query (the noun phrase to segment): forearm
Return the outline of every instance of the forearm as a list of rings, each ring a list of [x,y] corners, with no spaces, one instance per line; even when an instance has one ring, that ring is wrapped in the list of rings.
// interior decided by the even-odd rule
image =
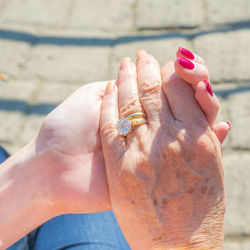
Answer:
[[[19,152],[0,165],[0,245],[0,249],[4,249],[6,248],[44,222],[52,217],[49,201],[50,200],[46,192],[46,180],[43,180],[39,165],[39,161],[36,154],[35,142],[32,142]]]

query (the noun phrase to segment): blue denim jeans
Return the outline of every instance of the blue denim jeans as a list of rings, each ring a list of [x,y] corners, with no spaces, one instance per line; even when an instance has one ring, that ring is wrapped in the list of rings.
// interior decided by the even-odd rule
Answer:
[[[7,249],[10,250],[60,250],[64,249],[81,250],[125,250],[130,249],[123,235],[112,211],[97,213],[89,214],[71,214],[59,216],[52,219],[42,225]],[[0,147],[0,163],[4,161],[8,157],[8,153],[4,149]]]

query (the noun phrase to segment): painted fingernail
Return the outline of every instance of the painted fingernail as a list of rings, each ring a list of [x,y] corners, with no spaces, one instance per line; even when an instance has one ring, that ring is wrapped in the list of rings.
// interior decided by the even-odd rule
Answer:
[[[231,123],[227,121],[226,123],[228,124],[229,128],[228,130],[232,129],[231,128]]]
[[[209,82],[210,81],[204,80],[202,81],[205,83],[206,89],[210,95],[211,96],[213,97],[214,95],[213,89],[212,88]]]
[[[133,61],[128,57],[126,57],[122,59],[120,67],[121,70],[126,69],[128,69],[130,67],[130,63]]]
[[[195,58],[194,54],[190,51],[184,48],[180,47],[179,46],[179,50],[181,54],[192,60]]]
[[[109,81],[106,87],[105,95],[107,95],[111,93],[114,89],[114,81]]]
[[[178,57],[177,60],[180,65],[187,69],[191,69],[190,70],[194,69],[195,65],[190,61],[187,59],[182,57]]]

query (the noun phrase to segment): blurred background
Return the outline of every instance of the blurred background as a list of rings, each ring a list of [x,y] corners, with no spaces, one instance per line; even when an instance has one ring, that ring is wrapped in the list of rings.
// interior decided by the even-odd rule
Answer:
[[[76,89],[89,82],[107,80],[115,77],[121,58],[130,55],[134,60],[137,49],[143,48],[156,57],[162,65],[166,60],[174,60],[176,50],[180,45],[200,55],[206,60],[213,86],[221,102],[221,109],[218,121],[230,121],[232,125],[231,132],[223,146],[227,197],[225,249],[250,249],[250,68],[250,0],[244,0],[90,0],[0,0],[0,145],[4,146],[10,153],[14,153],[36,136],[44,116]]]

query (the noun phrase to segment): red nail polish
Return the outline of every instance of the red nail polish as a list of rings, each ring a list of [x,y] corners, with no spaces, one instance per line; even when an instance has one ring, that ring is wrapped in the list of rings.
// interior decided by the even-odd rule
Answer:
[[[229,127],[229,131],[231,129],[231,125],[230,122],[227,121],[226,123],[227,123]]]
[[[182,57],[178,57],[177,60],[180,65],[187,69],[191,69],[190,70],[194,69],[195,65],[190,61],[187,59]]]
[[[195,58],[194,54],[190,51],[184,48],[180,47],[179,50],[181,54],[192,60]]]
[[[211,97],[212,95],[213,97],[214,93],[213,90],[209,82],[210,81],[204,80],[203,83],[204,81],[207,90]]]

